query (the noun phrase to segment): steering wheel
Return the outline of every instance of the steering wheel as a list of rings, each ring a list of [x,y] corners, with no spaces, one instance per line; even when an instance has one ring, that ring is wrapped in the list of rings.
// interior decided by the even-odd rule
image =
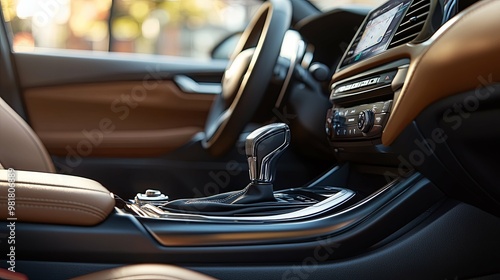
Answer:
[[[292,9],[289,0],[269,0],[262,5],[243,33],[225,71],[222,81],[222,93],[215,99],[208,116],[205,128],[205,137],[202,144],[214,156],[223,155],[234,146],[244,128],[251,120],[262,100],[272,77],[275,64],[279,56],[285,34],[289,27],[291,22]]]

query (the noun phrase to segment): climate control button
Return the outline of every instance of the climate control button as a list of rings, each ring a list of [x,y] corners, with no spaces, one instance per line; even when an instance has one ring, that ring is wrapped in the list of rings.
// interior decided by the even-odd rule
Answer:
[[[374,124],[374,115],[373,111],[369,110],[365,110],[361,112],[360,112],[358,116],[358,127],[363,133],[367,133],[370,131]]]

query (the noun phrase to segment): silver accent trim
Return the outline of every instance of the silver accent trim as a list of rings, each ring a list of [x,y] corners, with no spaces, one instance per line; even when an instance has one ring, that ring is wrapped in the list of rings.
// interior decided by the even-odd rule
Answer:
[[[271,183],[274,181],[276,160],[288,146],[290,142],[290,128],[285,123],[273,123],[257,129],[247,136],[245,148],[249,167],[249,173],[251,182],[258,183]],[[258,151],[259,145],[264,144],[262,143],[280,133],[284,133],[284,141],[261,159],[259,158]]]
[[[151,215],[147,214],[149,213],[143,210],[136,204],[128,204],[127,206],[128,208],[139,216],[145,218],[151,218]],[[159,218],[157,217],[152,217],[155,218]]]
[[[296,65],[305,53],[306,49],[306,44],[303,40],[299,32],[292,30],[288,30],[285,34],[285,38],[283,42],[281,53],[280,55],[290,60],[290,65],[285,79],[282,86],[281,90],[275,103],[275,108],[280,108],[283,101],[291,79]],[[296,51],[288,53],[283,49],[293,44],[293,45],[297,46]],[[290,42],[294,40],[294,43]]]
[[[387,191],[401,181],[399,179],[395,179],[383,187],[361,201],[350,207],[342,211],[338,212],[331,216],[337,216],[347,212],[352,211],[360,207],[374,199]],[[419,175],[413,175],[416,177]]]
[[[336,89],[334,89],[334,94],[337,94],[365,87],[372,85],[377,84],[380,82],[380,77],[376,77],[374,78],[366,79],[361,81],[348,84],[344,85],[341,86]]]
[[[183,75],[178,75],[174,77],[174,81],[179,88],[185,93],[202,94],[209,94],[214,95],[221,94],[222,90],[222,87],[220,83],[199,83],[187,76]]]
[[[318,215],[336,207],[347,201],[356,194],[352,190],[339,188],[339,192],[324,200],[308,207],[295,211],[289,213],[265,216],[233,217],[235,216],[211,216],[196,214],[173,213],[164,211],[152,205],[146,205],[142,206],[143,212],[158,214],[158,210],[164,213],[161,217],[148,217],[151,218],[158,219],[179,220],[186,221],[186,219],[190,220],[236,222],[256,222],[260,223],[273,222],[279,222],[290,221],[307,218]]]
[[[390,88],[391,86],[391,84],[387,84],[385,85],[367,90],[351,93],[339,95],[337,97],[336,93],[332,93],[330,99],[331,101],[344,98],[358,95],[386,88]]]
[[[303,56],[301,64],[304,69],[308,69],[312,62],[314,58],[314,54],[315,48],[313,45],[309,44],[308,45],[305,53]]]

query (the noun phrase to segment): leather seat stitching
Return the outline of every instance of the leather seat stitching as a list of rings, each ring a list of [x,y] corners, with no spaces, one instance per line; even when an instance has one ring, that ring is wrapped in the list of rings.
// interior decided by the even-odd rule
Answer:
[[[20,201],[20,203],[29,203],[29,200],[43,202],[57,203],[74,205],[75,206],[81,206],[88,209],[88,211],[93,210],[104,215],[105,211],[103,211],[99,208],[88,204],[70,201],[59,200],[47,199],[38,198],[22,197],[22,199],[19,199],[15,202]],[[6,200],[8,198],[0,195],[0,199],[1,198]]]
[[[94,212],[83,209],[74,208],[58,206],[49,206],[43,205],[29,204],[21,202],[20,203],[16,203],[16,204],[24,207],[39,208],[54,209],[58,210],[71,211],[79,212],[91,215],[101,219],[107,218],[105,217],[107,216],[100,213],[94,213]]]

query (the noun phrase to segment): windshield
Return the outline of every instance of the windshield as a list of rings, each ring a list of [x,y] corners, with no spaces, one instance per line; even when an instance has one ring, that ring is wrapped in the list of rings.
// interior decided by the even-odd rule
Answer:
[[[341,6],[355,5],[370,6],[374,8],[380,5],[385,2],[387,1],[385,0],[308,0],[311,2],[322,11],[328,11]]]

